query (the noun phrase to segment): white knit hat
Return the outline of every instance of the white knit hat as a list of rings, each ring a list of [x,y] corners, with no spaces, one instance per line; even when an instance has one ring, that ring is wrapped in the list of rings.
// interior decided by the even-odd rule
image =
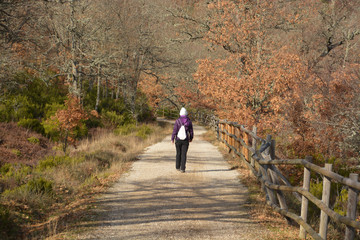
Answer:
[[[180,116],[184,116],[188,115],[188,112],[187,111],[183,106],[180,111]]]

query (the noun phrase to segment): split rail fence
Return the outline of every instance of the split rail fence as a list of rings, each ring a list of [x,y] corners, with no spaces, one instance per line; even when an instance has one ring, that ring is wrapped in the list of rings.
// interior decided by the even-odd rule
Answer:
[[[346,228],[344,239],[349,240],[353,240],[360,231],[360,222],[356,220],[357,204],[359,200],[360,183],[358,174],[350,174],[349,178],[344,177],[332,171],[332,164],[325,164],[325,167],[321,167],[312,163],[312,157],[307,157],[304,159],[278,159],[275,155],[275,142],[270,134],[264,140],[258,136],[256,126],[251,131],[236,123],[221,120],[216,123],[218,139],[243,160],[256,177],[261,183],[262,190],[266,195],[267,203],[276,211],[283,215],[289,222],[294,221],[300,225],[299,237],[305,239],[308,233],[313,239],[326,239],[327,235],[329,216],[334,222],[345,224]],[[329,207],[330,197],[330,185],[332,181],[340,183],[347,186],[348,192],[347,215],[343,216],[334,211]],[[276,165],[300,165],[304,167],[304,178],[302,187],[296,186],[292,186]],[[310,184],[310,172],[313,171],[323,176],[323,188],[321,201],[309,192]],[[316,231],[307,221],[309,200],[321,210],[319,232]],[[289,211],[284,192],[290,192],[295,195],[296,199],[301,202],[301,212],[300,216],[293,212]]]

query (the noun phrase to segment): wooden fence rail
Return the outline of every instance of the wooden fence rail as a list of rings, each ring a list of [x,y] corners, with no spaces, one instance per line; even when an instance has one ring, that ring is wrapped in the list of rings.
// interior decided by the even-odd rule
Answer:
[[[269,134],[264,140],[258,136],[256,126],[251,131],[236,123],[220,120],[216,125],[218,139],[243,160],[256,177],[260,182],[263,191],[266,195],[267,203],[276,211],[285,216],[288,222],[294,221],[300,225],[300,230],[299,237],[305,239],[307,233],[315,239],[326,239],[327,233],[328,217],[337,223],[341,223],[346,225],[346,231],[344,239],[351,240],[355,238],[356,233],[360,231],[360,222],[356,220],[356,211],[360,189],[360,184],[358,174],[351,174],[349,178],[344,177],[332,171],[332,165],[327,163],[324,168],[311,163],[311,156],[304,159],[277,159],[275,155],[275,142]],[[329,207],[330,191],[330,184],[332,180],[347,186],[349,194],[347,206],[347,215],[343,216],[335,212]],[[290,182],[286,178],[277,167],[277,165],[302,165],[304,168],[304,179],[302,187],[291,186]],[[311,170],[324,176],[323,187],[323,195],[321,200],[312,195],[309,191],[310,183],[310,174]],[[307,222],[308,205],[309,201],[316,205],[321,211],[319,233],[316,232]],[[284,192],[291,192],[301,203],[301,216],[289,211],[289,210],[284,196]]]

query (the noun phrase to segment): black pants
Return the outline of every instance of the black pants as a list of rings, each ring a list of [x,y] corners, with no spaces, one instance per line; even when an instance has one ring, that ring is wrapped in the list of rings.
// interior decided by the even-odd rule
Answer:
[[[178,169],[185,170],[186,166],[187,153],[189,145],[189,141],[187,140],[176,140],[176,144],[175,142],[176,148],[176,169]]]

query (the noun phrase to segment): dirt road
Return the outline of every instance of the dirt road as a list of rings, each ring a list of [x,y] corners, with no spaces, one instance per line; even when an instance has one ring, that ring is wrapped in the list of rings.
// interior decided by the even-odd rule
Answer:
[[[195,125],[194,129],[195,137],[189,148],[186,172],[182,173],[175,170],[175,148],[168,137],[161,142],[150,147],[140,156],[140,160],[134,163],[131,171],[125,175],[104,195],[98,200],[98,218],[84,227],[89,228],[89,232],[79,235],[77,239],[223,239],[264,239],[267,234],[266,230],[262,228],[249,218],[247,211],[243,205],[247,199],[247,192],[238,179],[238,174],[236,170],[232,170],[215,147],[209,143],[201,139],[200,135],[205,132],[204,128]]]

